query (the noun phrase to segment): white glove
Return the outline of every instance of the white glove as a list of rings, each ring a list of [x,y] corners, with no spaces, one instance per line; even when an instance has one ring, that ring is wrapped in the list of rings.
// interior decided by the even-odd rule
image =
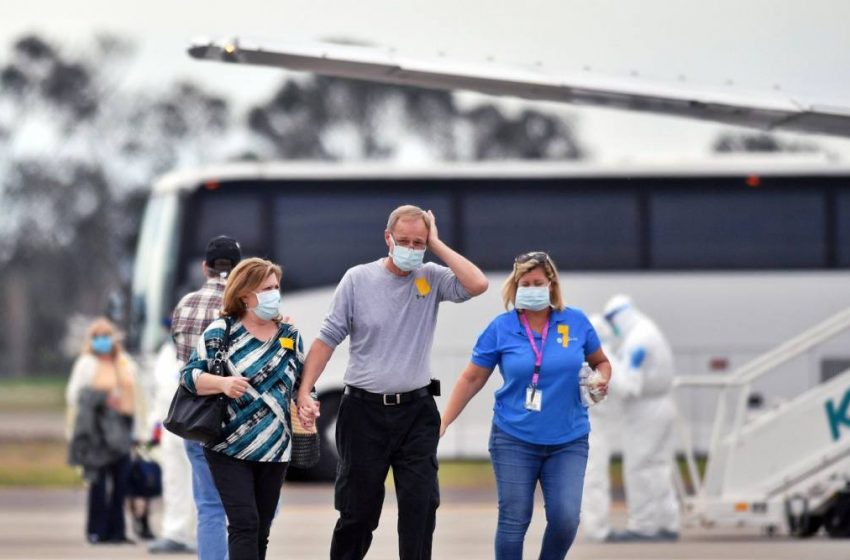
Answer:
[[[603,388],[604,378],[601,373],[593,369],[586,363],[584,363],[579,373],[579,381],[582,404],[588,408],[597,404],[606,398],[608,392]]]

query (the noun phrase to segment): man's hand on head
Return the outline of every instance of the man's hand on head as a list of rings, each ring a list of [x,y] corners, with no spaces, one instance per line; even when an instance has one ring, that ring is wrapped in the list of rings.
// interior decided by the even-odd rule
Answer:
[[[429,233],[427,243],[429,248],[431,248],[433,243],[439,241],[438,229],[436,223],[436,219],[432,210],[428,210],[426,214],[428,216],[429,226]]]

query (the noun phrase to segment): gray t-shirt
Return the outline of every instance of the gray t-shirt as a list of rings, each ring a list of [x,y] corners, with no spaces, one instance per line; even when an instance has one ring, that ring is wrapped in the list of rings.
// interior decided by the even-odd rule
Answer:
[[[373,262],[353,267],[346,272],[335,291],[331,306],[317,337],[333,349],[350,335],[350,357],[344,380],[345,384],[376,393],[391,393],[406,392],[428,385],[431,377],[430,356],[439,303],[445,301],[462,302],[471,297],[450,269],[429,262],[406,276],[398,276],[387,270],[382,258]]]

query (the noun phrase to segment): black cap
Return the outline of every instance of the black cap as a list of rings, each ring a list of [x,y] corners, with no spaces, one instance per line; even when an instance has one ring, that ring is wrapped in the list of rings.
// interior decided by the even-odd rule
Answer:
[[[241,259],[241,250],[237,241],[227,236],[218,236],[209,241],[206,251],[205,261],[208,267],[214,268],[217,261],[225,260],[230,262],[231,268],[236,266]]]

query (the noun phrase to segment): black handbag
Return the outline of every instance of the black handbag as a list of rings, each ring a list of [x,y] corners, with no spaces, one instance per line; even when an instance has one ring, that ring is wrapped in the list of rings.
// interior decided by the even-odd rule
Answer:
[[[176,391],[169,408],[168,414],[162,425],[168,430],[181,438],[200,442],[206,444],[217,442],[222,439],[223,425],[227,411],[228,396],[221,394],[201,396],[186,389],[181,383]],[[228,376],[229,372],[226,363],[230,341],[231,321],[225,317],[226,328],[223,340],[217,351],[210,367],[212,374],[224,376]]]
[[[290,406],[291,414],[291,442],[292,448],[291,453],[290,466],[299,469],[308,469],[314,466],[319,462],[320,456],[320,438],[315,422],[312,428],[305,428],[301,423],[297,411],[297,405],[293,399]]]
[[[128,495],[133,497],[148,498],[154,498],[162,495],[162,473],[160,465],[149,457],[145,451],[140,446],[132,453],[130,473],[128,484]]]

